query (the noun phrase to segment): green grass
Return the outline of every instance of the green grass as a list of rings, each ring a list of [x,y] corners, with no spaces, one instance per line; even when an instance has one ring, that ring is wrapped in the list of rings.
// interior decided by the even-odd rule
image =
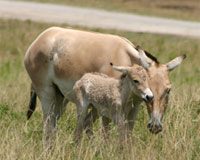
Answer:
[[[200,5],[199,0],[156,0],[152,1],[146,0],[56,0],[58,1],[52,0],[32,0],[35,1],[62,4],[68,5],[72,5],[84,7],[89,7],[100,8],[102,9],[115,11],[130,12],[145,15],[157,16],[162,17],[172,18],[179,19],[196,21],[200,21]]]
[[[159,58],[162,63],[167,62],[178,55],[183,53],[187,54],[187,58],[180,67],[171,73],[170,77],[172,81],[173,87],[170,99],[170,104],[164,117],[164,129],[162,133],[157,135],[153,135],[148,131],[146,127],[148,119],[147,111],[145,106],[141,107],[135,127],[132,133],[132,140],[126,148],[122,151],[117,144],[115,127],[113,126],[111,130],[111,136],[107,144],[102,137],[99,123],[95,123],[95,136],[92,140],[88,140],[86,136],[78,148],[73,143],[73,133],[76,123],[75,108],[73,104],[69,104],[65,113],[59,122],[55,149],[52,154],[46,155],[42,147],[42,116],[40,103],[37,104],[37,109],[30,121],[26,121],[26,113],[29,97],[30,81],[25,71],[23,64],[23,58],[26,50],[31,43],[37,36],[41,32],[52,24],[35,23],[30,21],[0,20],[0,143],[0,159],[8,160],[15,159],[25,160],[30,159],[48,159],[52,160],[57,159],[84,159],[103,160],[140,159],[144,160],[149,159],[157,159],[161,160],[170,159],[183,160],[188,159],[196,160],[200,159],[200,95],[200,70],[199,66],[200,52],[200,40],[181,37],[139,33],[123,32],[115,30],[105,30],[93,29],[93,31],[116,34],[127,38],[134,43],[138,44]],[[66,24],[61,26],[67,27]]]

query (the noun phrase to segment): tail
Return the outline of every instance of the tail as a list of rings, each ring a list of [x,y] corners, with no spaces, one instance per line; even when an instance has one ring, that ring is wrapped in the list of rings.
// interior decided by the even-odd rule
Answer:
[[[32,86],[31,84],[31,89],[30,98],[29,107],[27,113],[27,120],[29,120],[35,110],[36,106],[37,95]]]

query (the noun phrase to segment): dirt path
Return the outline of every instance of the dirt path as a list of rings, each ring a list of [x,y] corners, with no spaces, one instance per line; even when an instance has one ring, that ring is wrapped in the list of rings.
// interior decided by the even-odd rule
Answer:
[[[62,23],[66,23],[74,25],[79,25],[83,26],[92,27],[112,29],[116,29],[128,31],[141,32],[159,33],[164,34],[170,34],[186,36],[196,37],[200,38],[200,23],[196,22],[192,22],[176,20],[172,20],[168,19],[152,17],[136,15],[132,14],[115,12],[111,12],[102,10],[86,8],[73,7],[58,5],[50,4],[46,4],[31,2],[12,1],[6,0],[0,0],[0,17],[5,18],[11,18],[16,19],[25,20],[29,19],[35,21],[47,22]]]

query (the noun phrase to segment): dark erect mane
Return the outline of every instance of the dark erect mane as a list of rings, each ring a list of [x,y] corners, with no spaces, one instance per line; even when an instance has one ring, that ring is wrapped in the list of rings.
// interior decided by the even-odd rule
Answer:
[[[159,64],[159,62],[156,57],[155,57],[150,53],[144,50],[138,45],[134,48],[138,51],[141,50],[143,50],[145,52],[146,56],[152,60],[157,64]]]
[[[144,50],[138,45],[134,48],[138,51],[140,50],[144,51],[144,52],[148,58],[149,58],[155,62],[157,64],[159,64],[159,62],[156,57],[155,57],[150,53]]]
[[[147,57],[154,61],[155,63],[159,64],[159,62],[156,57],[155,57],[150,53],[144,50],[145,53]]]

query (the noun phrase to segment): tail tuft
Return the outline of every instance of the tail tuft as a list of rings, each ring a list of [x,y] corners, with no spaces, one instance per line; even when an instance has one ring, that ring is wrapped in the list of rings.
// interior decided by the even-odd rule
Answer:
[[[27,113],[27,120],[29,120],[35,110],[36,106],[36,102],[37,98],[36,100],[37,97],[36,92],[33,90],[31,90],[31,92],[29,106]]]

